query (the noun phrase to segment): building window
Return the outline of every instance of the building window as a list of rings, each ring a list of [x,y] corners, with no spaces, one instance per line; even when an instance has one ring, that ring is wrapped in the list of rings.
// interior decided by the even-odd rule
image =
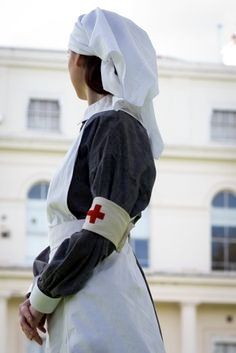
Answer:
[[[31,264],[34,259],[42,250],[48,246],[48,230],[46,208],[46,200],[49,186],[49,182],[39,182],[31,187],[28,193],[27,198],[27,223],[26,227],[27,231],[26,262]]]
[[[236,110],[213,110],[211,118],[211,139],[215,141],[231,142],[235,143],[236,141]]]
[[[131,240],[130,238],[131,245],[135,254],[138,259],[139,262],[142,267],[148,267],[149,265],[149,211],[147,207],[142,213],[142,216],[140,220],[138,220],[135,226],[131,231]]]
[[[212,203],[211,215],[212,221],[211,233],[212,239],[212,270],[219,270],[236,271],[236,193],[229,191],[224,191],[220,192],[213,198]]]
[[[214,345],[213,353],[236,353],[236,343],[232,342],[215,342]]]
[[[28,107],[27,123],[27,127],[30,129],[44,131],[55,132],[59,132],[60,114],[60,109],[59,100],[33,99],[30,99]]]

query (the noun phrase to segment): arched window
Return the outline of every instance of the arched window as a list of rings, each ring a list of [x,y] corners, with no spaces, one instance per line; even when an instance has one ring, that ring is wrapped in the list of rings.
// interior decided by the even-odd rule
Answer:
[[[131,239],[130,237],[132,247],[136,256],[137,256],[139,262],[142,267],[148,267],[149,265],[149,211],[147,207],[142,213],[142,216],[140,220],[138,220],[135,226],[131,231]]]
[[[211,211],[212,225],[211,229],[212,239],[212,270],[221,270],[236,271],[236,193],[226,190],[220,192],[216,194],[212,201],[212,207]]]
[[[46,200],[48,191],[49,183],[47,182],[40,182],[33,185],[28,192],[27,199],[27,228],[27,238],[26,261],[31,264],[35,257],[48,245],[47,228]]]

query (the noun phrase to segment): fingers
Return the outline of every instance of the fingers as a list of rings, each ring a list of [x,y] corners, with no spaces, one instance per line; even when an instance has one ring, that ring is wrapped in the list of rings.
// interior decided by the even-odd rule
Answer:
[[[32,329],[27,322],[23,316],[22,316],[20,320],[20,323],[22,330],[26,336],[29,340],[33,340],[40,345],[42,345],[43,342],[41,337],[39,335],[36,328]]]
[[[46,328],[44,327],[46,320],[46,315],[47,314],[43,315],[37,327],[38,327],[38,329],[44,333],[46,333]]]
[[[38,333],[34,319],[29,309],[30,303],[29,299],[28,299],[23,302],[23,303],[19,305],[19,319],[22,330],[26,336],[29,340],[33,340],[40,345],[42,345],[43,341],[39,334]],[[45,333],[46,331],[42,323],[40,329],[40,330]]]
[[[38,324],[38,326],[44,326],[46,321],[46,315],[43,315],[41,319]]]
[[[34,332],[34,330],[28,323],[23,315],[21,315],[20,320],[20,325],[23,331],[29,339],[33,334]]]
[[[34,326],[34,327],[38,327],[40,324],[42,320],[45,315],[44,314],[40,312],[35,309],[30,305],[29,308],[29,310],[33,318]]]
[[[43,343],[43,340],[42,339],[38,333],[36,329],[35,332],[32,338],[34,341],[40,345],[44,344]]]
[[[32,340],[32,338],[34,334],[34,330],[28,323],[23,315],[21,315],[20,320],[20,325],[22,330],[28,339]]]
[[[33,328],[35,327],[35,326],[34,322],[33,317],[29,309],[30,302],[28,301],[30,300],[26,300],[24,303],[20,304],[19,309],[19,314],[23,316],[24,316],[24,317],[27,321],[29,325]]]

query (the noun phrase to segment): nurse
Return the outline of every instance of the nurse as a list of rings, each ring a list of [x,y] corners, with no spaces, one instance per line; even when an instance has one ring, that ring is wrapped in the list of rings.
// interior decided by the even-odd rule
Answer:
[[[34,281],[25,301],[19,306],[20,326],[28,338],[42,344],[38,329],[46,333],[46,351],[52,353],[165,353],[164,344],[159,321],[145,276],[129,242],[130,232],[149,203],[156,175],[154,160],[160,158],[164,145],[155,118],[152,100],[158,93],[156,54],[147,33],[130,20],[112,12],[97,8],[88,14],[80,16],[75,24],[69,40],[69,56],[68,67],[72,83],[78,97],[89,103],[82,119],[81,129],[51,180],[47,200],[47,212],[49,231],[49,246],[38,255],[33,264]]]

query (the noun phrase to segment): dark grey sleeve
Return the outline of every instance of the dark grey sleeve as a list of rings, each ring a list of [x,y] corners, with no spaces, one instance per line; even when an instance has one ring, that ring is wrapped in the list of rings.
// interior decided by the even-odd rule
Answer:
[[[148,138],[144,129],[134,118],[128,115],[126,116],[117,112],[112,112],[115,116],[97,118],[91,126],[84,142],[88,144],[88,158],[89,180],[91,191],[93,197],[100,196],[107,198],[115,202],[122,207],[132,216],[138,214],[146,207],[149,202],[152,188],[155,178],[155,169]],[[97,234],[87,230],[81,230],[62,242],[50,263],[44,267],[42,274],[39,276],[37,284],[40,290],[49,297],[55,298],[69,295],[78,292],[92,275],[94,267],[101,261],[112,253],[115,249],[114,245],[108,240]]]
[[[50,251],[50,247],[48,246],[40,252],[38,256],[34,259],[33,266],[33,273],[34,277],[31,286],[31,288],[25,296],[25,298],[28,298],[35,283],[35,282],[40,275],[43,271],[46,265],[48,264]]]
[[[49,246],[39,253],[39,254],[35,259],[33,265],[33,273],[35,277],[40,275],[43,271],[44,269],[47,265],[49,260],[50,248]]]
[[[136,119],[125,112],[121,111],[110,111],[111,116],[107,115],[100,119],[98,128],[95,130],[89,151],[89,173],[91,189],[93,196],[101,196],[107,198],[116,203],[127,211],[132,218],[145,209],[149,203],[156,175],[156,170],[148,136],[144,127]]]

